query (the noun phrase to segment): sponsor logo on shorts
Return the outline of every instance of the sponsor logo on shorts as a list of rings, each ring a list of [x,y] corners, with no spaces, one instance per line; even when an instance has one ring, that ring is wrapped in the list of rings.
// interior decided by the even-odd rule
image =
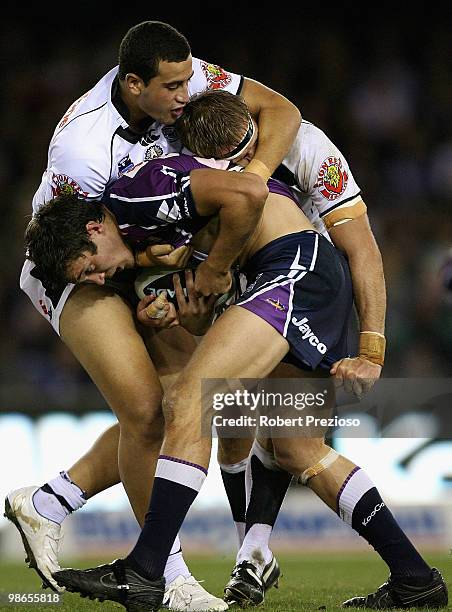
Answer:
[[[280,299],[275,300],[271,298],[267,298],[266,301],[268,303],[272,305],[276,310],[281,311],[286,311],[287,309],[287,307],[278,300]]]
[[[256,277],[254,281],[249,285],[248,285],[243,293],[246,293],[252,291],[255,287],[261,277],[262,277],[263,273],[259,273]]]
[[[320,168],[316,183],[315,182],[314,188],[318,188],[319,192],[328,200],[331,201],[336,199],[345,192],[348,181],[348,175],[342,165],[342,159],[331,156],[324,160]]]
[[[362,521],[362,525],[364,526],[368,526],[367,525],[376,514],[379,511],[384,507],[385,507],[385,503],[383,502],[376,505],[371,513],[367,518]]]
[[[84,191],[76,181],[67,175],[61,173],[57,174],[53,173],[51,186],[54,197],[65,194],[71,195],[72,194],[78,194],[83,197],[88,197],[88,192]]]
[[[152,145],[146,150],[144,158],[146,162],[147,161],[160,157],[163,155],[163,149],[161,146],[157,145]]]
[[[305,317],[299,321],[296,317],[292,317],[292,324],[297,327],[302,337],[302,340],[306,340],[322,354],[322,355],[326,353],[327,349],[326,345],[320,342],[319,338],[316,336],[308,324],[308,318]]]
[[[222,89],[231,83],[232,79],[231,75],[222,68],[220,66],[208,63],[202,61],[201,64],[202,69],[207,80],[209,90],[210,89]]]

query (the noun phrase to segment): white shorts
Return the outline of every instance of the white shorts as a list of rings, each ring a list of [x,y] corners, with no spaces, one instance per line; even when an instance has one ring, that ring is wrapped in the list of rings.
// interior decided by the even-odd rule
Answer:
[[[32,262],[26,259],[21,272],[20,281],[20,287],[27,295],[39,313],[44,316],[59,336],[59,327],[60,317],[65,304],[72,290],[76,285],[70,284],[61,287],[61,290],[51,292],[45,287],[40,279],[33,275],[33,271],[36,265]]]

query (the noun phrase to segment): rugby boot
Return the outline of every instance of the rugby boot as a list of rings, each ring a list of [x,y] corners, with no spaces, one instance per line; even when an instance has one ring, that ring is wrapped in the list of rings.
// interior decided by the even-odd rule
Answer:
[[[248,561],[243,561],[235,566],[231,574],[231,577],[224,590],[225,594],[225,601],[229,604],[236,604],[242,607],[255,606],[264,602],[266,592],[273,586],[278,587],[279,581],[281,574],[280,568],[276,559],[273,555],[271,560],[264,568],[262,572],[252,563]]]
[[[42,580],[44,588],[48,587],[54,591],[63,591],[52,577],[52,573],[61,570],[58,560],[59,549],[62,538],[60,525],[44,517],[37,512],[33,503],[33,495],[41,487],[35,486],[29,486],[9,492],[5,499],[5,511],[4,516],[12,522],[20,533],[26,554],[26,561],[29,567],[34,569]]]
[[[207,592],[193,576],[186,577],[179,576],[166,586],[164,595],[163,606],[173,611],[192,612],[202,612],[206,611],[213,612],[222,612],[228,609],[228,604],[224,601]]]
[[[407,608],[438,608],[447,606],[448,602],[448,592],[447,587],[441,574],[436,568],[432,568],[431,573],[431,579],[429,583],[421,586],[415,586],[394,580],[390,577],[387,582],[380,586],[375,593],[372,593],[364,597],[355,597],[343,602],[342,607],[352,607],[378,609]]]
[[[164,595],[165,582],[163,577],[153,581],[146,579],[133,570],[124,560],[118,559],[109,564],[102,565],[94,568],[84,570],[68,568],[54,573],[53,577],[60,587],[65,587],[68,592],[77,592],[83,597],[87,597],[101,601],[110,600],[122,604],[128,612],[155,612],[161,607]]]

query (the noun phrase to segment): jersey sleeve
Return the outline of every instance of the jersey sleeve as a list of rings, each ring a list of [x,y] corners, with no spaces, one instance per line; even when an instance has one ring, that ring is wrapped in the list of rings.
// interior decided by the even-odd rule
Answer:
[[[191,95],[205,91],[207,89],[220,89],[228,91],[233,94],[240,94],[243,83],[243,77],[237,74],[228,71],[217,65],[193,57],[193,75],[189,83],[189,94]]]
[[[44,173],[39,187],[33,198],[33,210],[35,211],[46,202],[53,198],[65,193],[78,195],[82,198],[91,199],[100,199],[104,191],[110,172],[109,162],[102,159],[98,161],[94,159],[88,160],[82,154],[78,155],[76,147],[66,148],[63,143],[51,144],[47,169]]]
[[[353,176],[348,163],[344,156],[323,131],[308,122],[303,122],[296,139],[284,163],[293,175],[297,186],[305,196],[309,197],[321,217],[343,204],[361,199],[361,192]]]

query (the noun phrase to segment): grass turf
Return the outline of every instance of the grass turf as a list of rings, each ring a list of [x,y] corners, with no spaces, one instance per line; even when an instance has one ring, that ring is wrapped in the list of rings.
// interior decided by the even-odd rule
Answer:
[[[279,559],[283,575],[279,589],[272,589],[267,595],[266,602],[258,609],[273,612],[310,611],[324,610],[331,612],[340,610],[340,603],[351,596],[366,594],[376,589],[388,576],[386,565],[374,554],[361,553],[357,554],[313,553],[300,555],[281,555]],[[74,594],[64,594],[62,603],[58,605],[25,604],[21,605],[7,604],[5,597],[5,593],[30,593],[39,592],[40,582],[34,571],[27,569],[25,565],[0,562],[0,591],[2,595],[0,610],[6,612],[23,612],[27,610],[36,610],[48,612],[74,612],[95,611],[104,612],[125,610],[121,605],[110,602],[100,603],[81,598]],[[221,596],[223,588],[233,564],[231,558],[213,557],[197,557],[190,560],[190,567],[196,577],[206,581],[202,584],[214,594]],[[450,590],[452,582],[452,555],[426,555],[427,562],[441,570]],[[91,567],[106,560],[95,561],[66,562],[65,564],[76,567]]]

